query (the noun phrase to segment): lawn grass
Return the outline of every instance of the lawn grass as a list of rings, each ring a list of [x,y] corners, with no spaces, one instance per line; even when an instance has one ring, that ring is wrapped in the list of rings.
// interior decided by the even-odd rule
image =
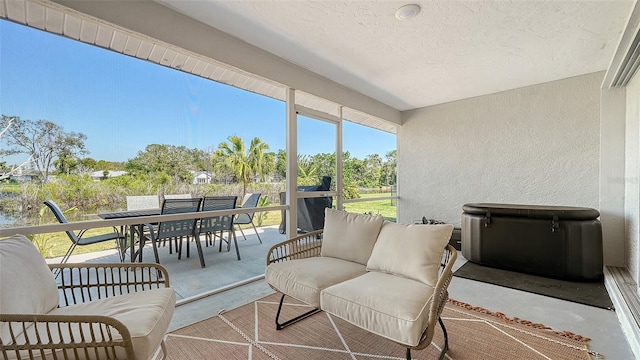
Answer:
[[[385,199],[387,200],[380,200],[361,202],[343,204],[346,211],[355,213],[376,215],[379,214],[383,216],[385,220],[395,222],[397,217],[396,210],[395,200]],[[365,194],[361,195],[361,198],[373,198],[378,197],[391,196],[391,194],[388,193],[384,194]]]
[[[7,193],[11,193],[16,194],[20,193],[21,187],[21,185],[16,183],[0,183],[0,192]]]

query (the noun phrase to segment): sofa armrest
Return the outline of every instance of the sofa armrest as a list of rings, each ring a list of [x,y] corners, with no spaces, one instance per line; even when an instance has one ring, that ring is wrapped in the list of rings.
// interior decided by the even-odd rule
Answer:
[[[300,259],[319,256],[322,244],[322,239],[323,229],[321,229],[298,236],[275,245],[270,248],[267,254],[266,261],[267,266],[270,264],[295,259]]]
[[[126,326],[112,317],[95,315],[58,315],[36,314],[0,314],[0,326],[7,326],[11,329],[9,338],[2,341],[2,353],[9,354],[15,353],[17,358],[49,358],[45,355],[52,351],[59,351],[56,358],[117,358],[116,353],[126,353],[126,358],[131,359],[135,358],[132,340],[130,333]]]
[[[66,264],[49,264],[50,270],[54,273],[59,272],[58,287],[60,298],[60,306],[67,306],[118,295],[142,291],[169,287],[169,274],[163,266],[153,263],[68,263]]]
[[[430,322],[422,335],[420,343],[416,346],[411,348],[418,350],[423,349],[430,345],[434,334],[436,324],[439,319],[448,299],[448,288],[453,276],[452,268],[457,258],[457,251],[453,246],[447,245],[444,250],[439,270],[438,280],[434,288],[434,292],[430,306],[429,313]]]

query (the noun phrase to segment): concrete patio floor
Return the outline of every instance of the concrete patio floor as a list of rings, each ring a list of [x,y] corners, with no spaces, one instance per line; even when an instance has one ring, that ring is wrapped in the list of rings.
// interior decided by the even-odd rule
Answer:
[[[277,225],[258,228],[263,245],[252,230],[245,230],[247,241],[237,232],[241,261],[237,260],[234,247],[228,253],[223,245],[223,252],[218,251],[217,242],[215,247],[203,247],[206,268],[200,267],[195,244],[191,243],[191,257],[186,259],[183,249],[183,258],[178,261],[176,253],[170,255],[167,247],[159,248],[160,261],[169,271],[171,285],[176,291],[178,304],[170,326],[170,331],[216,315],[222,309],[228,310],[251,302],[274,292],[263,279],[267,251],[272,245],[285,240],[285,235],[279,234]],[[569,331],[593,339],[588,343],[590,349],[604,355],[604,359],[626,360],[635,358],[620,327],[615,311],[607,310],[466,279],[454,277],[449,287],[449,294],[451,298],[494,311],[499,311],[510,317],[516,317],[543,324],[560,331]],[[72,256],[69,262],[119,262],[117,253],[113,250]],[[148,245],[143,256],[144,261],[153,261],[153,251]],[[454,270],[466,263],[460,252]]]

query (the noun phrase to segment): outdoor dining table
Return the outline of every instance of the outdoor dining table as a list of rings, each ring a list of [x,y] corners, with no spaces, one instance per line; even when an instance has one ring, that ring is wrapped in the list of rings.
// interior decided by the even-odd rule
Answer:
[[[142,253],[144,241],[141,240],[144,233],[144,227],[147,222],[142,221],[139,223],[129,225],[129,239],[130,259],[131,262],[135,262],[137,257],[140,263],[142,260]],[[148,216],[161,215],[161,209],[145,209],[143,210],[133,210],[98,214],[99,218],[106,219],[143,218]],[[125,236],[122,244],[119,244],[120,257],[121,261],[124,261],[127,247],[127,236]],[[139,244],[139,250],[135,252],[135,234],[137,231],[139,238],[138,242]]]

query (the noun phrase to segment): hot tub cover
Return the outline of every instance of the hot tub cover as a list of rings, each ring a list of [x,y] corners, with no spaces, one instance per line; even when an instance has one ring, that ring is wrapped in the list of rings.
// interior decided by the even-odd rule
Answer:
[[[485,215],[489,212],[491,216],[517,217],[522,218],[545,219],[553,219],[557,216],[557,220],[593,220],[598,218],[600,214],[598,210],[585,207],[559,206],[537,205],[511,204],[485,203],[469,203],[462,206],[464,213],[475,215]]]

